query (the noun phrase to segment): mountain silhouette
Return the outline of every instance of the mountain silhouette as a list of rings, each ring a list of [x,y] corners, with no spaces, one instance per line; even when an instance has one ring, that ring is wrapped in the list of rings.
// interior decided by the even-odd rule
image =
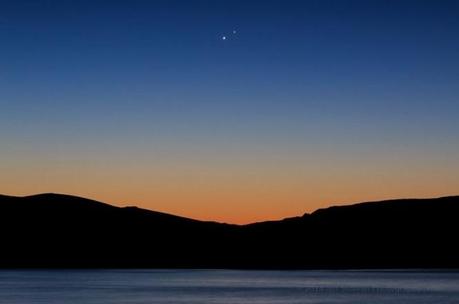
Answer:
[[[234,225],[198,220],[132,207],[119,207],[79,197],[57,194],[40,194],[26,197],[0,196],[0,226],[1,236],[0,267],[5,268],[106,268],[110,267],[129,268],[139,267],[166,268],[237,268],[241,269],[384,268],[459,268],[459,251],[456,241],[459,230],[459,196],[430,199],[406,199],[364,203],[320,209],[311,214],[275,221],[262,222],[245,225]]]

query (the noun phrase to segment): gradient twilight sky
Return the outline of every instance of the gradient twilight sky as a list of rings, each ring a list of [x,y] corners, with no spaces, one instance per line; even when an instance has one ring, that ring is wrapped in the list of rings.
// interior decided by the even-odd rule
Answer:
[[[202,1],[0,0],[0,193],[14,195],[57,192],[89,197],[118,205],[133,205],[195,218],[241,223],[300,215],[328,205],[387,198],[440,196],[459,193],[459,1],[345,1]]]

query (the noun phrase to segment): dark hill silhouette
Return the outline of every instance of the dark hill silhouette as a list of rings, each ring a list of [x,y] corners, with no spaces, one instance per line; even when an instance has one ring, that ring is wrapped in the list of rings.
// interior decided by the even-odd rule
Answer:
[[[298,217],[246,225],[233,225],[201,221],[133,207],[117,207],[91,200],[72,196],[56,194],[41,194],[33,196],[17,197],[0,195],[0,226],[1,236],[0,267],[133,267],[190,268],[278,268],[282,269],[321,268],[459,268],[459,251],[456,247],[456,240],[459,229],[459,196],[433,199],[409,199],[364,203],[326,208]]]

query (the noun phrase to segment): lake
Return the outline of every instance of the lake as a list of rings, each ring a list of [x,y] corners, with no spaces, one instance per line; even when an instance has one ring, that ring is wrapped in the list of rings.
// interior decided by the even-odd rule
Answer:
[[[373,304],[386,303],[420,304],[427,303],[459,303],[459,272],[407,271],[244,271],[222,270],[32,270],[0,270],[0,303],[11,304],[83,304],[117,304],[170,303],[204,304],[211,303],[232,304],[323,303],[369,303]]]

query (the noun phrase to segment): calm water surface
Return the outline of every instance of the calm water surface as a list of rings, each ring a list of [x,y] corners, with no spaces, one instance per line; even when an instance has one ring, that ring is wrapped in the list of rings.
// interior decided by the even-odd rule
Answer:
[[[240,304],[260,303],[267,304],[288,303],[363,303],[367,304],[392,303],[412,304],[435,303],[459,303],[459,272],[387,271],[382,272],[364,271],[240,271],[218,270],[97,270],[21,271],[0,270],[0,303],[11,304],[62,304],[66,303],[87,304],[111,304],[170,303],[205,304],[209,303]]]

